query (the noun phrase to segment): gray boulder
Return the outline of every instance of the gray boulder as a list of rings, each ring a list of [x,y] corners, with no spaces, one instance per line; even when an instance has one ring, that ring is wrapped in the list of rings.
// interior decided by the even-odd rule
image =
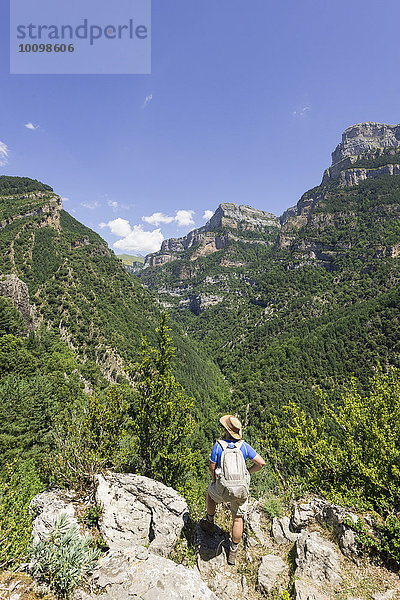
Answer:
[[[356,539],[356,534],[352,528],[348,523],[357,523],[358,517],[351,512],[341,507],[331,503],[325,500],[316,498],[308,503],[295,506],[293,514],[290,521],[291,528],[298,531],[303,529],[315,520],[322,525],[329,525],[333,531],[342,552],[345,556],[357,562],[359,555],[359,550]]]
[[[289,567],[281,557],[272,555],[267,555],[262,558],[258,573],[258,585],[261,591],[265,593],[268,593],[278,586],[281,581],[284,574],[288,575]]]
[[[271,528],[272,535],[278,545],[286,544],[295,542],[300,535],[290,530],[290,521],[289,517],[285,516],[281,518],[274,518],[272,524],[272,530]]]
[[[71,525],[74,524],[79,525],[76,517],[75,506],[73,502],[75,498],[75,493],[62,490],[52,490],[40,493],[32,499],[30,507],[31,512],[34,516],[32,534],[32,542],[36,543],[46,535],[53,527],[55,522],[62,514],[66,514]]]
[[[295,600],[328,600],[328,596],[327,596],[322,592],[308,582],[297,580],[294,583]]]
[[[305,531],[300,534],[296,544],[296,555],[295,559],[296,567],[295,576],[307,577],[316,582],[326,583],[335,585],[341,583],[339,555],[333,544],[324,539],[317,532],[309,533]]]
[[[186,568],[151,552],[143,546],[136,546],[129,549],[110,550],[106,555],[101,558],[92,576],[92,583],[94,590],[91,594],[80,592],[75,593],[75,600],[134,600],[218,600],[217,596],[213,593],[201,579],[199,574],[196,570]]]
[[[110,473],[104,476],[97,476],[98,486],[96,492],[96,502],[104,507],[104,512],[99,522],[99,528],[112,549],[121,549],[148,544],[151,551],[166,557],[174,547],[188,516],[188,509],[185,499],[174,490],[160,483],[140,475]]]

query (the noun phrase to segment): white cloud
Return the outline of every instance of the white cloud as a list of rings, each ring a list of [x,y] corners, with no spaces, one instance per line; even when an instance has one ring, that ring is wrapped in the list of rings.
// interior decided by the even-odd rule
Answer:
[[[67,197],[61,197],[61,199],[64,204],[64,202],[68,202],[71,200]]]
[[[81,205],[83,207],[90,210],[93,210],[99,207],[100,206],[99,202],[95,201],[93,202],[82,202]]]
[[[105,223],[103,222],[98,225],[102,228],[109,227],[111,231],[114,235],[120,237],[124,237],[128,236],[131,232],[131,227],[128,220],[120,218],[118,218]]]
[[[168,224],[174,221],[174,217],[167,216],[160,212],[156,212],[149,216],[150,217],[144,216],[143,215],[142,220],[150,224],[157,225],[164,223]]]
[[[108,227],[114,235],[116,235],[121,238],[112,245],[117,249],[145,253],[155,252],[159,250],[164,237],[159,228],[152,231],[144,231],[142,225],[134,225],[132,228],[127,219],[118,218],[106,223],[103,222],[99,224],[100,228]]]
[[[202,218],[206,220],[209,220],[213,215],[214,214],[212,210],[205,210],[203,215]]]
[[[158,212],[153,213],[151,216],[143,216],[142,219],[144,222],[155,225],[159,225],[163,223],[168,224],[173,222],[177,223],[178,226],[183,227],[195,224],[192,216],[196,213],[192,210],[177,210],[174,217]]]
[[[148,95],[147,95],[144,102],[143,107],[144,108],[146,108],[148,104],[152,101],[153,97],[152,93]]]
[[[114,208],[112,209],[117,209],[118,207],[118,203],[119,202],[115,201],[108,200],[108,206]]]
[[[8,156],[9,150],[6,144],[2,142],[0,142],[0,166],[4,166],[7,164],[8,160]]]
[[[195,213],[191,210],[178,210],[174,219],[177,222],[178,226],[185,226],[194,225],[194,221],[192,217]]]
[[[35,130],[39,128],[39,125],[35,126],[32,122],[29,122],[25,124],[25,127],[30,130]]]
[[[305,118],[311,110],[311,107],[309,106],[302,106],[293,111],[292,115],[296,118],[301,119]]]
[[[138,252],[151,253],[159,250],[164,237],[159,228],[152,231],[144,231],[142,225],[134,225],[130,233],[130,234],[114,243],[114,247],[123,250]]]

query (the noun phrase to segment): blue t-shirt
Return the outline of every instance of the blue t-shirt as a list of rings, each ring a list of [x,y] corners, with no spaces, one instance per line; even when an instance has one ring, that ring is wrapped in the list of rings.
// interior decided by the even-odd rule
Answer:
[[[221,445],[217,441],[214,446],[212,450],[210,458],[211,462],[216,463],[217,467],[220,467],[221,461],[221,457],[223,450]],[[251,460],[258,454],[250,445],[243,441],[240,449],[243,455],[245,460],[248,458]],[[230,440],[224,440],[228,443],[228,447],[233,448],[236,444]]]

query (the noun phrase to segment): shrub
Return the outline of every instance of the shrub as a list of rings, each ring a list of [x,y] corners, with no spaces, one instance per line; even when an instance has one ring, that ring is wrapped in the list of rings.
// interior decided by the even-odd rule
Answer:
[[[400,374],[396,369],[384,374],[381,369],[370,381],[368,390],[360,392],[356,380],[353,380],[351,386],[343,396],[338,406],[330,406],[321,395],[322,415],[314,420],[292,403],[285,409],[288,417],[286,429],[280,427],[279,438],[283,452],[287,453],[288,461],[297,466],[311,488],[317,491],[344,502],[372,508],[384,514],[398,511],[400,507]],[[268,448],[272,445],[271,440],[278,440],[277,436],[273,436],[270,429],[269,434],[272,438],[264,443]]]
[[[135,365],[133,375],[135,379],[137,392],[132,408],[134,432],[138,442],[138,453],[140,461],[140,469],[143,475],[153,478],[171,486],[182,486],[187,475],[193,467],[194,457],[187,440],[194,430],[194,423],[191,414],[193,400],[186,395],[182,387],[176,381],[171,369],[171,362],[174,355],[174,350],[164,314],[160,326],[157,330],[158,342],[157,347],[151,347],[143,338],[142,350],[143,362]]]
[[[283,513],[282,501],[279,497],[271,496],[266,498],[262,504],[262,508],[269,518],[272,519],[276,517],[281,517]]]
[[[84,575],[94,567],[101,553],[99,549],[93,548],[92,539],[88,536],[80,538],[78,526],[70,525],[67,514],[62,514],[56,522],[52,530],[41,540],[32,547],[31,554],[31,574],[47,584],[61,598],[70,599],[75,589],[81,581]]]
[[[61,419],[55,425],[55,437],[56,453],[47,461],[45,469],[52,483],[55,483],[80,490],[94,487],[96,474],[107,468],[119,469],[125,458],[125,451],[121,448],[127,422],[127,404],[119,389],[113,387],[103,396],[93,396],[88,399],[87,405],[82,408],[77,403],[71,415]]]
[[[4,472],[0,477],[0,569],[11,569],[16,567],[27,558],[29,541],[32,529],[32,517],[29,512],[30,500],[42,489],[42,485],[32,463],[25,462],[19,465],[15,463],[7,465]]]

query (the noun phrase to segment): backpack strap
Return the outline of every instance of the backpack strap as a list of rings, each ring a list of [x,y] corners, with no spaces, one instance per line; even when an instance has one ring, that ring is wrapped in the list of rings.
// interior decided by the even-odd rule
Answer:
[[[229,447],[229,443],[234,443],[234,447],[240,449],[243,443],[243,440],[238,441],[234,442],[232,441],[228,443],[226,440],[221,440],[217,440],[218,444],[219,443],[223,450],[227,449]]]

